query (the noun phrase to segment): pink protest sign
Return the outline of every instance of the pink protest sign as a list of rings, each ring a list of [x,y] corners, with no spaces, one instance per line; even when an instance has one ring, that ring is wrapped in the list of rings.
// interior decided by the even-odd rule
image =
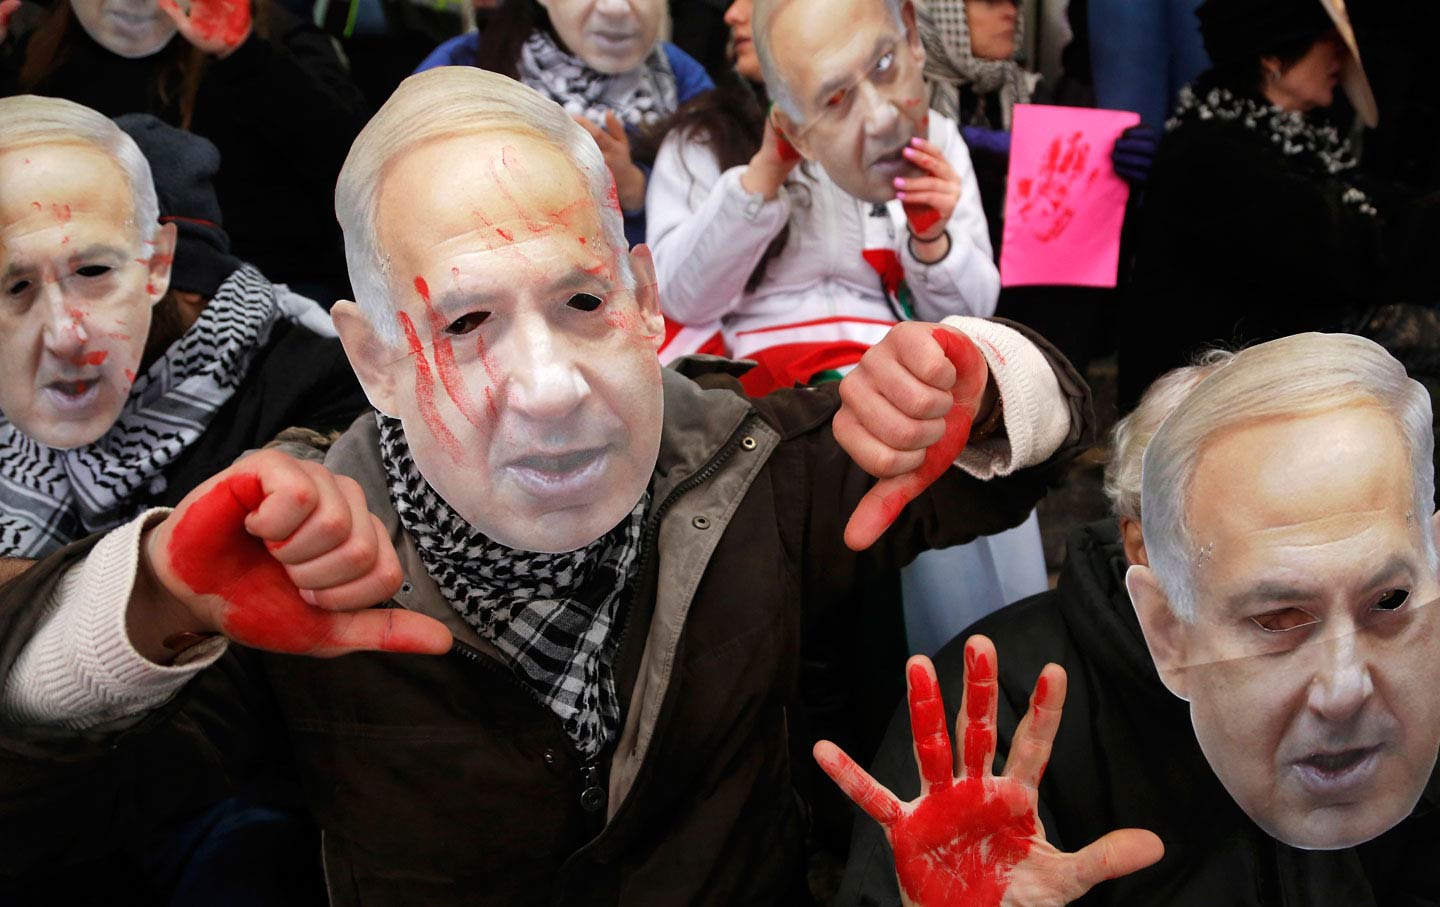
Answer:
[[[1140,121],[1138,115],[1130,112],[1040,105],[1016,105],[1014,112],[1000,271],[1003,286],[1060,285],[1107,287],[1116,286],[1121,228],[1129,191],[1128,184],[1114,173],[1109,155],[1119,133]]]

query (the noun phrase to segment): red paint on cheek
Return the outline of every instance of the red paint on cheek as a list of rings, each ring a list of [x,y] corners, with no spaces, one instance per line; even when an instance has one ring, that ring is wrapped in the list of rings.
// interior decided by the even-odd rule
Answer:
[[[463,417],[474,426],[480,427],[483,423],[477,408],[471,399],[455,359],[452,338],[445,334],[446,324],[443,316],[433,308],[427,284],[423,278],[416,276],[414,285],[424,304],[430,325],[435,365],[443,387]]]
[[[422,418],[440,446],[446,451],[458,466],[463,462],[463,453],[458,442],[439,415],[434,398],[434,381],[424,349],[412,321],[407,314],[402,312],[397,317],[405,334],[415,369],[415,389],[418,408]]]
[[[587,245],[587,239],[582,236],[577,237],[578,241],[581,245]]]
[[[147,282],[146,289],[147,294],[152,295],[156,295],[157,291],[153,283]]]
[[[129,369],[125,369],[124,373],[128,382],[133,385],[136,379],[136,373]]]
[[[102,365],[108,357],[108,351],[94,351],[84,355],[81,359],[81,364],[97,366]]]
[[[1035,832],[1035,819],[1024,803],[987,788],[983,779],[967,778],[950,788],[922,799],[892,834],[898,879],[909,901],[929,907],[999,907],[1007,891],[1013,869],[1029,854]]]

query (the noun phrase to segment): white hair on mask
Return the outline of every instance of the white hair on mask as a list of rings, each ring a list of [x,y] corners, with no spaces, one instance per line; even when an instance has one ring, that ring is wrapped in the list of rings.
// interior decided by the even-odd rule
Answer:
[[[1165,591],[1172,611],[1184,621],[1194,620],[1196,600],[1194,592],[1196,542],[1188,522],[1188,496],[1197,465],[1211,437],[1237,426],[1265,419],[1305,417],[1353,406],[1376,406],[1394,419],[1411,460],[1413,505],[1432,570],[1437,560],[1431,521],[1420,516],[1432,513],[1434,489],[1432,407],[1425,387],[1408,376],[1403,366],[1378,344],[1355,335],[1306,333],[1267,342],[1244,350],[1197,385],[1156,430],[1143,455],[1142,496],[1144,515],[1142,529],[1150,564]]]
[[[783,78],[773,51],[771,27],[774,18],[782,8],[794,0],[755,0],[751,19],[753,44],[760,64],[768,95],[778,108],[798,125],[804,121],[804,112],[790,88]],[[896,23],[903,31],[905,27],[903,12],[906,0],[882,0]],[[823,8],[817,4],[818,15],[824,15]]]
[[[1153,435],[1165,418],[1182,402],[1195,386],[1232,360],[1235,354],[1225,349],[1207,350],[1195,358],[1195,364],[1177,368],[1165,373],[1150,384],[1131,413],[1117,422],[1112,431],[1111,455],[1105,469],[1104,491],[1115,517],[1141,520],[1142,457]]]
[[[378,247],[376,223],[380,186],[389,167],[403,155],[430,141],[466,134],[513,132],[537,135],[565,155],[586,178],[607,243],[613,248],[625,286],[635,289],[622,217],[612,202],[612,176],[594,139],[554,102],[516,80],[471,66],[450,66],[431,69],[406,78],[355,139],[339,175],[336,190],[335,213],[342,228],[349,275],[359,309],[382,340],[393,346],[402,340],[395,318],[388,260]]]
[[[149,163],[134,140],[112,120],[97,111],[69,100],[32,95],[20,95],[0,98],[0,152],[44,145],[86,145],[106,155],[114,161],[126,178],[133,201],[133,221],[141,241],[151,241],[159,227],[159,206]]]

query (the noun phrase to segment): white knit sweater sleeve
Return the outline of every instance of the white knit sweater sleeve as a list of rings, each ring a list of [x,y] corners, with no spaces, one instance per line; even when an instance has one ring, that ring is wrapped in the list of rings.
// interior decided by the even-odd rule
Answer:
[[[790,204],[784,186],[767,202],[760,193],[748,193],[741,183],[745,165],[722,172],[709,149],[674,130],[663,143],[650,176],[646,202],[647,238],[655,263],[662,310],[670,318],[683,324],[699,324],[716,320],[740,307],[745,300],[745,285],[769,245],[789,220]]]
[[[923,321],[938,321],[948,315],[990,316],[995,312],[1000,289],[999,271],[994,262],[986,217],[981,202],[978,180],[966,145],[953,121],[932,110],[929,139],[941,149],[961,180],[961,195],[947,225],[951,246],[944,258],[933,264],[922,263],[911,254],[908,231],[899,231],[900,252],[908,286],[913,294],[916,316]]]
[[[1042,463],[1056,452],[1070,430],[1069,406],[1060,389],[1059,382],[1047,358],[1033,343],[1013,328],[983,318],[952,316],[940,322],[962,332],[974,342],[984,357],[996,383],[1003,409],[1005,431],[967,446],[954,463],[957,467],[983,481]]]
[[[219,659],[228,644],[221,636],[186,649],[172,666],[163,666],[148,660],[133,647],[126,628],[126,613],[137,570],[141,537],[143,530],[170,511],[157,508],[110,532],[94,546],[85,559],[67,569],[47,603],[39,626],[19,656],[0,693],[0,715],[8,722],[59,726],[77,730],[96,728],[152,710],[172,696],[193,676]]]

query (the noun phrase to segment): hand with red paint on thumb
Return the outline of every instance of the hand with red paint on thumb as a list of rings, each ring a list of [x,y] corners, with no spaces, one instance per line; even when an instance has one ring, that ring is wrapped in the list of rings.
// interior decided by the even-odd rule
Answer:
[[[801,156],[777,128],[772,115],[766,119],[761,145],[740,177],[742,188],[747,192],[760,194],[767,201],[776,197],[778,190],[801,160]]]
[[[922,793],[916,800],[904,804],[828,740],[817,743],[813,754],[823,769],[859,807],[882,825],[893,850],[903,903],[915,907],[1053,907],[1073,902],[1101,882],[1148,867],[1164,854],[1158,836],[1134,828],[1112,832],[1075,853],[1063,853],[1047,842],[1038,813],[1038,788],[1061,717],[1066,687],[1065,670],[1051,663],[1041,671],[1027,712],[1018,725],[1003,776],[991,774],[997,742],[998,663],[993,643],[981,635],[966,640],[964,689],[955,738],[961,745],[960,773],[956,775],[945,711],[933,665],[921,655],[907,663],[909,712]]]
[[[844,536],[846,545],[856,552],[870,547],[896,519],[902,510],[951,466],[968,441],[972,423],[987,418],[998,397],[985,360],[968,336],[949,327],[915,322],[898,323],[881,342],[870,348],[839,386],[842,404],[831,425],[838,443],[863,470],[881,480],[865,495],[848,521]]]
[[[177,633],[219,633],[241,644],[271,651],[326,657],[364,650],[443,654],[453,643],[448,629],[434,618],[397,608],[371,609],[395,593],[403,577],[387,531],[368,510],[363,492],[352,479],[333,475],[318,463],[300,461],[273,450],[246,457],[188,495],[171,515],[144,535],[140,570],[126,623],[138,651],[155,661],[166,661],[165,639]]]
[[[184,39],[201,50],[220,58],[226,58],[249,37],[252,31],[252,11],[251,0],[189,0],[188,11],[182,10],[176,0],[158,0],[158,7],[172,19]]]

